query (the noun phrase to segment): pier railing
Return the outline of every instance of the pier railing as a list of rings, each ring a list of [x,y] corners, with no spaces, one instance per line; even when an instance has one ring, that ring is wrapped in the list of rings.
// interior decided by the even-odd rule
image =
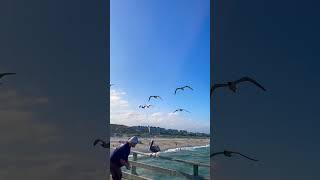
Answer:
[[[193,166],[193,174],[190,174],[183,172],[171,169],[161,167],[140,162],[138,162],[138,155],[142,155],[143,157],[141,158],[146,158],[150,157],[150,153],[144,153],[136,151],[132,151],[133,156],[133,160],[129,161],[131,165],[131,173],[123,172],[124,178],[134,180],[151,180],[148,178],[139,176],[137,173],[136,168],[141,168],[157,172],[158,173],[162,173],[171,176],[176,176],[183,177],[189,180],[207,180],[210,178],[199,175],[199,167],[211,168],[209,164],[200,163],[173,158],[162,156],[160,155],[155,158],[159,158],[177,162],[187,164],[191,166]]]

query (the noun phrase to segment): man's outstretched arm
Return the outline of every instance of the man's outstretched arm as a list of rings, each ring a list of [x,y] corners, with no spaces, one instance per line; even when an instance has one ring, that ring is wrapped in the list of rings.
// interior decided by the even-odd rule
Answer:
[[[130,169],[130,165],[129,162],[123,159],[120,159],[121,164],[125,166],[126,166],[127,169]]]

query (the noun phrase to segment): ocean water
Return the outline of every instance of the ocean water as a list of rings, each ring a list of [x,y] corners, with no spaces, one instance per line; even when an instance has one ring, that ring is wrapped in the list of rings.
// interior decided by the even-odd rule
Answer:
[[[209,156],[210,152],[210,148],[208,144],[207,146],[189,147],[178,149],[170,149],[161,153],[160,155],[163,156],[179,159],[191,161],[199,162],[207,164],[210,164],[210,160]],[[190,174],[191,176],[193,173],[193,166],[188,164],[157,158],[148,158],[139,160],[139,156],[137,161],[143,163],[161,167],[175,170]],[[187,178],[181,177],[175,177],[153,171],[140,168],[137,167],[137,171],[138,175],[156,180],[183,180]],[[209,178],[210,174],[210,168],[204,167],[199,167],[199,175]],[[125,167],[121,170],[128,172]],[[132,160],[132,155],[128,158]]]

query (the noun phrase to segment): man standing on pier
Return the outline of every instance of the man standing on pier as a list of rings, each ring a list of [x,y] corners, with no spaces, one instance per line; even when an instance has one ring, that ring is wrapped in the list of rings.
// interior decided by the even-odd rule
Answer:
[[[122,176],[121,167],[125,165],[128,170],[130,169],[130,165],[128,159],[128,157],[130,153],[131,147],[135,147],[138,142],[139,142],[137,137],[135,136],[133,136],[124,144],[114,150],[110,158],[110,171],[112,175],[112,179],[115,180],[121,180],[122,178]]]

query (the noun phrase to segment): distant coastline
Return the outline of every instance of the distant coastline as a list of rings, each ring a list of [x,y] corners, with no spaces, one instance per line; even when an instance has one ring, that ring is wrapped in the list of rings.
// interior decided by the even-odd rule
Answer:
[[[162,127],[157,127],[149,126],[151,127],[143,126],[128,126],[116,124],[110,124],[110,136],[113,137],[121,137],[134,136],[132,135],[143,137],[149,137],[170,138],[187,138],[185,137],[194,138],[210,138],[210,134],[205,133],[193,132],[189,132],[185,130],[170,129],[160,128]]]
[[[193,148],[198,148],[202,147],[209,146],[210,142],[210,138],[199,138],[201,137],[193,138],[169,138],[155,137],[151,139],[153,139],[155,144],[156,145],[160,146],[161,150],[161,152],[170,151],[178,151],[181,147],[181,151],[182,150]],[[139,137],[140,143],[134,148],[132,150],[148,153],[149,151],[150,142],[151,138]],[[129,137],[110,137],[111,144],[111,148],[115,148],[119,146],[123,143],[127,141]]]

